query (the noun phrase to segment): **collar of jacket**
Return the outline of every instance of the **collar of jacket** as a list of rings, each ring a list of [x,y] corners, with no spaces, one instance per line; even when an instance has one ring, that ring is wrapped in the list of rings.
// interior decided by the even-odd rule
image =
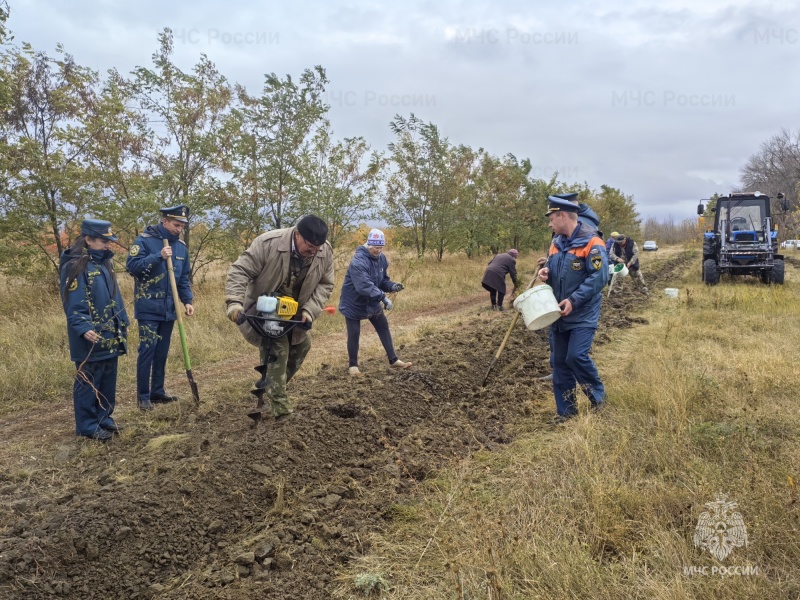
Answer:
[[[383,253],[376,255],[378,256],[373,256],[369,251],[369,247],[367,244],[363,244],[356,250],[361,254],[365,255],[368,258],[375,261],[379,260]],[[363,247],[363,251],[361,250]]]
[[[594,231],[580,222],[577,227],[569,237],[562,235],[557,236],[554,242],[557,247],[562,250],[566,250],[572,248],[584,246],[594,235]]]
[[[158,236],[161,240],[166,239],[171,242],[175,242],[179,240],[179,235],[170,233],[163,225],[164,224],[158,223],[155,228],[159,235]]]
[[[95,250],[89,249],[88,252],[90,259],[97,264],[102,264],[113,257],[113,251],[108,249],[102,250]]]

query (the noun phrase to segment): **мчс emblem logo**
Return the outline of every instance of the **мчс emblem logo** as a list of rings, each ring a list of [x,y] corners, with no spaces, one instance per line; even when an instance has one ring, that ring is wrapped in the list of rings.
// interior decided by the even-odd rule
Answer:
[[[705,504],[708,511],[701,512],[693,539],[696,547],[707,550],[716,558],[721,561],[729,555],[735,547],[747,546],[748,540],[747,532],[741,513],[732,511],[737,507],[737,502],[728,502],[725,495],[717,496],[716,500]]]
[[[136,256],[138,255],[140,251],[140,247],[137,245],[133,245],[130,250],[130,255],[132,256]]]

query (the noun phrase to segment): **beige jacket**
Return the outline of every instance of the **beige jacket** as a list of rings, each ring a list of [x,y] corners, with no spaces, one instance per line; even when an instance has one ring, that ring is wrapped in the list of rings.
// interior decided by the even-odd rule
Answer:
[[[291,242],[295,227],[270,231],[257,237],[250,246],[230,267],[227,276],[225,288],[226,307],[233,303],[241,303],[246,311],[255,305],[260,295],[274,293],[285,279],[290,267]],[[298,301],[298,313],[304,313],[312,321],[319,315],[332,293],[334,284],[334,261],[332,247],[326,242],[313,259],[300,291]],[[239,327],[246,340],[257,347],[261,344],[262,339],[246,321]],[[299,344],[305,337],[308,332],[296,327],[292,332],[292,344]]]

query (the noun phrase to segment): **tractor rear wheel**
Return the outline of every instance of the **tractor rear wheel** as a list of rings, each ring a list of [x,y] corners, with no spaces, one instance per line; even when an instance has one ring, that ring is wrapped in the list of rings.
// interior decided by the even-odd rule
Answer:
[[[770,274],[770,279],[771,283],[776,284],[784,285],[784,276],[785,268],[784,261],[780,259],[773,260],[773,268]]]
[[[703,279],[707,285],[716,285],[720,279],[720,275],[718,265],[714,259],[706,259],[703,264]]]

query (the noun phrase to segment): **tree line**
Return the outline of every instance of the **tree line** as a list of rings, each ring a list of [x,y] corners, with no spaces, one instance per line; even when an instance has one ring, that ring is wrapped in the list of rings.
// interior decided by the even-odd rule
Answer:
[[[291,225],[303,214],[315,213],[327,221],[334,248],[363,221],[383,221],[393,228],[395,241],[422,256],[458,252],[472,256],[511,248],[545,250],[551,236],[544,216],[547,195],[573,190],[600,215],[603,229],[639,233],[640,220],[632,197],[608,185],[594,191],[586,184],[559,181],[557,172],[548,180],[533,178],[531,159],[492,155],[483,149],[450,142],[436,125],[413,115],[398,115],[388,124],[395,138],[383,152],[373,149],[364,137],[336,139],[323,100],[328,80],[323,66],[308,68],[297,77],[266,74],[257,93],[229,81],[205,54],[187,71],[173,61],[173,31],[163,29],[151,62],[126,75],[112,69],[103,75],[76,62],[60,44],[53,55],[14,40],[5,25],[7,5],[0,3],[0,250],[0,272],[33,278],[56,276],[59,256],[73,241],[83,217],[111,220],[124,247],[158,217],[158,207],[184,203],[191,207],[191,226],[184,235],[190,251],[193,275],[214,261],[233,259],[261,232]]]

